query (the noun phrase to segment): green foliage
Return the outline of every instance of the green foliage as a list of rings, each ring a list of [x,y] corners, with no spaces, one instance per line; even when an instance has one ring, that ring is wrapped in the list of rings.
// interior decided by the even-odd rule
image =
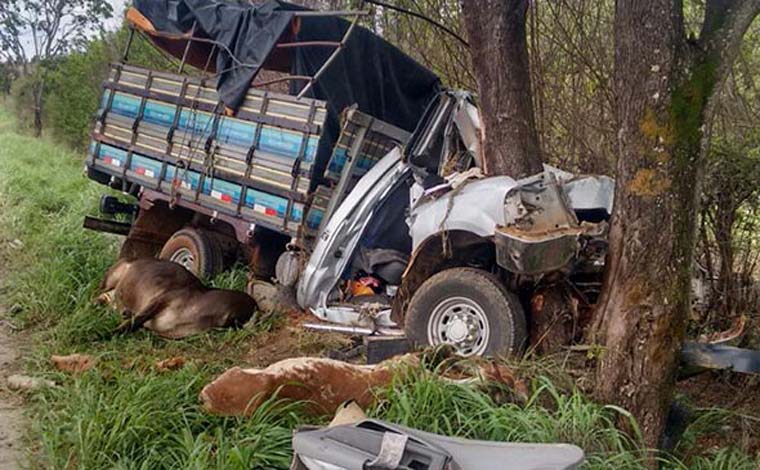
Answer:
[[[735,449],[729,448],[722,448],[710,452],[711,455],[695,457],[688,466],[684,466],[681,468],[687,468],[691,470],[757,470],[759,464],[758,460]]]
[[[18,129],[24,131],[28,131],[33,127],[35,98],[34,99],[35,88],[40,81],[36,73],[31,73],[27,75],[22,76],[13,81],[10,91],[11,100],[15,116]]]
[[[81,150],[87,147],[92,122],[97,111],[102,93],[101,84],[107,77],[111,64],[120,60],[128,35],[128,29],[124,27],[114,33],[106,34],[102,38],[89,42],[84,50],[72,53],[65,57],[51,73],[49,91],[46,101],[46,123],[55,138],[73,148]],[[130,53],[129,63],[148,67],[159,70],[171,69],[171,64],[143,39],[135,37]]]
[[[102,25],[104,20],[112,17],[113,10],[110,2],[106,0],[70,0],[54,2],[43,0],[4,0],[0,6],[0,60],[20,64],[45,62],[74,50],[83,43]],[[32,34],[34,40],[32,45],[30,39]]]
[[[97,109],[101,92],[100,81],[106,77],[111,54],[105,41],[94,41],[86,51],[73,53],[66,57],[55,71],[51,72],[51,91],[47,97],[46,117],[53,136],[58,140],[74,148],[81,149],[86,148],[91,122]]]
[[[209,333],[181,341],[164,341],[146,332],[111,338],[109,333],[119,319],[105,308],[92,305],[91,300],[104,270],[114,261],[118,238],[81,229],[82,215],[95,209],[96,197],[104,189],[81,176],[81,156],[64,151],[46,141],[14,134],[7,113],[0,109],[0,239],[19,241],[11,246],[3,242],[0,256],[6,272],[12,273],[0,300],[18,311],[12,321],[34,330],[34,349],[28,365],[32,371],[62,383],[61,387],[34,395],[31,400],[33,441],[39,445],[39,468],[288,468],[291,429],[303,420],[297,404],[279,405],[273,400],[248,420],[215,418],[202,411],[196,398],[201,386],[227,367],[239,362],[256,330],[248,329]],[[98,359],[98,368],[75,379],[49,368],[48,355],[75,352],[93,353]],[[159,374],[153,370],[155,360],[178,356],[191,358],[187,368],[175,373]],[[238,268],[211,281],[213,285],[235,288],[245,284],[245,272]]]
[[[247,285],[247,276],[248,272],[245,266],[241,264],[237,264],[231,269],[216,276],[211,282],[211,287],[222,289],[228,289],[244,291]]]
[[[713,139],[708,154],[708,158],[705,176],[705,184],[703,192],[709,203],[714,203],[729,191],[731,197],[739,202],[745,202],[749,200],[754,203],[756,198],[760,196],[760,151],[760,132],[752,131],[732,136],[719,136]]]
[[[33,408],[44,411],[34,425],[48,468],[71,468],[92,469],[112,468],[189,469],[227,468],[231,469],[272,468],[287,468],[290,460],[289,444],[293,427],[301,422],[298,404],[280,404],[273,398],[247,419],[213,417],[203,412],[197,404],[197,395],[201,388],[211,377],[208,372],[191,366],[170,374],[126,370],[117,363],[110,363],[73,380],[68,380],[63,388],[48,390],[33,397]]]
[[[485,440],[546,443],[565,442],[578,445],[587,453],[587,469],[629,468],[642,468],[644,453],[640,446],[615,427],[615,420],[619,418],[630,419],[628,414],[621,415],[619,410],[595,404],[576,391],[566,394],[557,389],[549,380],[539,378],[534,385],[533,392],[525,405],[496,403],[486,394],[473,388],[444,383],[431,375],[417,375],[402,386],[390,388],[375,413],[384,419],[431,432]]]
[[[0,62],[0,95],[6,95],[10,94],[11,88],[13,82],[17,77],[17,69],[12,65],[10,63]]]

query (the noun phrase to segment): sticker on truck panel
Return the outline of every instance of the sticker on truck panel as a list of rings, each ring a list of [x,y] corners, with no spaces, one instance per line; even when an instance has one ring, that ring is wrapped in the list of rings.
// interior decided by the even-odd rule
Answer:
[[[242,186],[220,179],[216,178],[210,180],[208,179],[204,181],[203,188],[203,193],[210,196],[215,199],[228,204],[239,202],[242,191]]]
[[[107,165],[113,166],[119,168],[125,164],[127,156],[127,152],[117,148],[102,144],[97,158]]]
[[[161,163],[155,160],[134,154],[130,163],[130,169],[138,175],[150,178],[155,178],[160,173]]]

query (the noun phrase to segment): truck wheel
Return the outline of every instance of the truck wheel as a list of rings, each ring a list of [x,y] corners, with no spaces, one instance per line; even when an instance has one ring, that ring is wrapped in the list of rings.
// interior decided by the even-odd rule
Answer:
[[[224,263],[222,250],[220,245],[214,237],[201,229],[191,228],[185,228],[175,232],[164,245],[159,255],[160,259],[176,262],[184,267],[200,278],[208,279],[223,271]]]
[[[517,296],[506,289],[497,277],[485,271],[472,268],[454,268],[437,273],[422,284],[410,300],[405,321],[406,335],[417,344],[425,345],[452,344],[460,355],[472,356],[516,355],[522,353],[527,337],[526,317]]]

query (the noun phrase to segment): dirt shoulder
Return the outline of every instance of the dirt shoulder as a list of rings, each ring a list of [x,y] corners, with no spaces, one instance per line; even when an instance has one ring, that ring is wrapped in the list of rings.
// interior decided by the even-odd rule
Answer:
[[[10,470],[21,468],[25,458],[23,443],[23,438],[25,426],[25,418],[23,414],[24,400],[19,394],[9,390],[7,386],[7,377],[21,372],[21,341],[6,321],[6,310],[0,306],[0,375],[2,379],[2,386],[0,390],[0,468]]]

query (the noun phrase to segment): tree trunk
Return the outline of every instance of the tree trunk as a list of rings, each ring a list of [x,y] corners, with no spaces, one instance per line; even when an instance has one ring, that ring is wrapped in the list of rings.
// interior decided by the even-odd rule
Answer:
[[[717,284],[717,301],[715,307],[719,316],[718,323],[726,322],[733,313],[735,302],[736,288],[734,276],[734,270],[733,227],[737,210],[730,195],[724,193],[719,195],[715,219],[715,237],[720,259],[720,263]]]
[[[43,125],[42,116],[43,111],[44,85],[45,83],[44,78],[40,78],[38,82],[35,85],[33,90],[34,106],[34,137],[41,137]]]
[[[508,175],[518,179],[542,171],[542,161],[532,101],[529,61],[526,34],[526,17],[529,0],[462,0],[463,10],[479,92],[479,105],[482,121],[484,148],[485,173],[489,175]]]
[[[756,0],[709,0],[706,7],[705,23],[698,43],[685,40],[681,2],[670,0],[617,0],[615,20],[615,87],[618,134],[618,154],[615,204],[610,231],[610,244],[604,288],[595,323],[607,349],[598,364],[597,393],[602,400],[620,405],[633,413],[643,434],[644,444],[651,448],[659,447],[667,411],[673,392],[676,367],[685,332],[690,305],[690,279],[696,229],[698,182],[703,164],[714,92],[736,55],[743,35],[760,6]],[[657,467],[653,458],[649,465]]]

